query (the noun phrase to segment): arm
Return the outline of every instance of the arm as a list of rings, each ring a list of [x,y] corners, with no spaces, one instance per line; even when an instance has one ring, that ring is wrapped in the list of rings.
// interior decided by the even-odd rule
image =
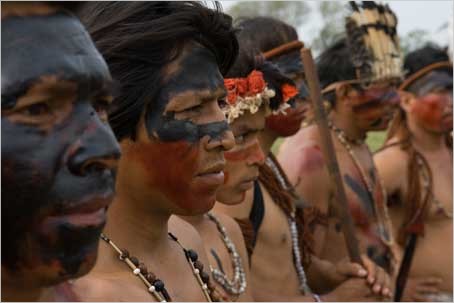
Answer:
[[[299,167],[299,171],[298,178],[290,181],[294,184],[296,192],[309,204],[318,210],[322,216],[327,217],[329,208],[330,200],[332,197],[332,189],[330,185],[330,179],[326,169],[322,154],[319,148],[315,145],[310,145],[301,149],[299,159],[296,159],[294,166],[295,165]],[[324,245],[326,233],[326,226],[318,224],[315,228],[314,233],[314,238],[315,242],[313,247],[315,255],[320,255]]]

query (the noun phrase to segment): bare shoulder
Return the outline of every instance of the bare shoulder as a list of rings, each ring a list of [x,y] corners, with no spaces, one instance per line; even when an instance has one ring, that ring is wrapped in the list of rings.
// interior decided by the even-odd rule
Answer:
[[[408,160],[408,156],[406,152],[402,150],[400,145],[395,145],[383,149],[379,151],[374,154],[374,161],[376,165],[379,172],[384,170],[388,171],[389,170],[396,172],[404,172],[407,165]],[[389,144],[393,143],[393,141],[390,141]]]
[[[214,215],[225,228],[229,236],[235,243],[240,240],[243,238],[241,230],[238,224],[234,219],[227,215],[217,212],[213,212]]]
[[[398,192],[405,192],[408,162],[408,156],[406,152],[401,149],[400,145],[393,145],[395,146],[390,146],[374,154],[374,161],[379,175],[388,194],[391,195]],[[390,141],[389,144],[394,141]]]
[[[325,164],[322,152],[320,146],[320,136],[316,126],[312,125],[299,131],[299,141],[297,145],[289,144],[287,145],[286,149],[280,150],[277,158],[292,184],[296,186],[300,183],[303,178],[308,178],[312,179],[315,178],[319,181],[323,181],[324,178]]]

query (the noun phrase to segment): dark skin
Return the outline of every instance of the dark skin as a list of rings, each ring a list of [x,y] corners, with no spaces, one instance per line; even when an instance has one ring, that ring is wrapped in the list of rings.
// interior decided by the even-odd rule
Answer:
[[[214,56],[206,49],[194,43],[188,43],[176,59],[162,69],[163,83],[160,91],[144,110],[138,125],[135,140],[126,138],[121,141],[123,155],[119,163],[115,202],[108,211],[113,223],[106,226],[105,232],[119,247],[127,249],[164,282],[173,301],[206,301],[205,297],[181,249],[167,234],[169,230],[178,237],[185,247],[194,249],[207,270],[209,268],[202,241],[193,227],[175,216],[169,221],[171,214],[190,216],[201,214],[211,209],[215,201],[215,193],[224,180],[224,152],[234,146],[233,135],[226,127],[225,118],[220,106],[225,95],[223,80]],[[148,291],[142,281],[133,275],[124,263],[118,261],[118,257],[111,247],[102,244],[99,251],[102,257],[90,274],[75,283],[75,290],[84,300],[115,301],[149,301],[155,299]]]
[[[113,199],[114,189],[114,177],[113,170],[120,155],[119,146],[108,124],[106,111],[111,99],[110,88],[111,78],[106,65],[83,27],[77,19],[53,7],[42,4],[24,5],[7,4],[2,13],[2,119],[2,278],[3,300],[55,300],[57,295],[52,286],[87,273],[95,263],[100,233],[106,221],[106,209]]]

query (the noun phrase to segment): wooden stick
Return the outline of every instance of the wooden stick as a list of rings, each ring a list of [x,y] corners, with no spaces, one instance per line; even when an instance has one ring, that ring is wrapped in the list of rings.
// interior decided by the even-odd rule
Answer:
[[[405,288],[411,266],[415,248],[417,240],[417,235],[413,233],[410,234],[406,244],[403,259],[399,271],[396,281],[396,286],[394,300],[396,302],[400,302]]]
[[[279,46],[275,48],[263,53],[263,55],[267,60],[273,57],[289,52],[293,50],[300,49],[304,46],[303,42],[297,40]]]
[[[301,56],[303,63],[306,80],[308,84],[317,124],[322,141],[321,148],[328,170],[331,180],[331,182],[334,187],[338,203],[334,203],[334,207],[337,209],[337,213],[340,214],[340,219],[345,240],[350,260],[363,265],[360,255],[357,238],[356,237],[352,218],[349,209],[343,182],[341,178],[339,167],[334,148],[330,131],[328,126],[327,117],[324,109],[320,86],[314,60],[310,49],[304,48],[301,51]]]

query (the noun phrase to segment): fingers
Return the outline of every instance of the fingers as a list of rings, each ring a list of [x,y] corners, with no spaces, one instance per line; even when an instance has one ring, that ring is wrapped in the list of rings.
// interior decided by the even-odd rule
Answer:
[[[386,282],[387,277],[385,276],[387,275],[381,267],[376,266],[375,273],[375,278],[373,283],[372,288],[373,293],[377,295],[381,294],[381,292],[383,288],[383,286]]]
[[[373,284],[375,280],[376,270],[376,266],[370,259],[365,256],[362,256],[363,263],[366,270],[368,274],[366,279],[369,284],[371,285]]]
[[[367,276],[367,272],[360,264],[347,262],[348,263],[344,263],[338,267],[338,273],[345,276],[350,277],[354,277],[363,278]]]

